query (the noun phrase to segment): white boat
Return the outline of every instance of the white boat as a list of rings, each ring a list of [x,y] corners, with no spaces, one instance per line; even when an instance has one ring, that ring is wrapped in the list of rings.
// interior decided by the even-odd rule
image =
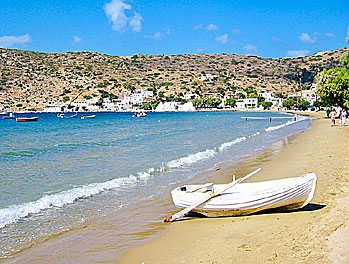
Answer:
[[[148,115],[143,111],[139,111],[141,112],[135,112],[132,117],[145,117]]]
[[[74,118],[78,115],[76,113],[71,115],[68,115],[64,113],[57,114],[57,117],[60,118]]]
[[[11,112],[10,114],[9,112],[7,116],[4,116],[1,118],[6,119],[16,119],[15,115],[13,115],[15,114]]]
[[[84,115],[86,116],[81,116],[80,119],[92,119],[96,117],[96,115]]]
[[[244,183],[238,184],[226,190],[219,195],[211,199],[192,210],[193,211],[209,217],[246,215],[267,209],[272,209],[276,208],[284,210],[293,210],[301,208],[305,206],[312,200],[315,190],[317,178],[316,173],[309,173],[299,177],[268,181],[251,183]],[[173,201],[176,207],[181,208],[186,208],[204,199],[215,192],[219,193],[219,190],[224,190],[228,184],[207,184],[203,185],[187,185],[173,189],[171,193]]]

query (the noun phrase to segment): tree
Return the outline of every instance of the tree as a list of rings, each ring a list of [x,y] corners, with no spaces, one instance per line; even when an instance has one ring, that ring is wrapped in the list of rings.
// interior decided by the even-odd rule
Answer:
[[[349,69],[349,51],[347,51],[347,53],[341,58],[340,62],[343,66],[344,68]]]
[[[228,106],[235,107],[236,103],[236,100],[233,98],[227,98],[225,102],[225,105]]]
[[[263,106],[264,110],[268,109],[274,104],[271,102],[265,102],[265,101],[260,104]]]
[[[296,104],[296,102],[292,99],[286,99],[288,100],[284,100],[283,103],[283,107],[285,107],[289,110],[292,109],[290,108]]]
[[[151,110],[152,108],[152,107],[151,103],[143,103],[140,108],[146,110]]]
[[[203,104],[202,100],[198,98],[197,98],[193,100],[193,103],[194,107],[199,108],[201,108]]]
[[[308,107],[310,104],[311,103],[305,100],[302,100],[299,104],[299,108],[304,111],[308,109]]]
[[[317,92],[320,97],[319,102],[327,106],[334,106],[347,107],[349,104],[349,50],[341,59],[342,68],[339,67],[327,70],[325,69],[317,75],[318,90]]]
[[[320,101],[324,104],[328,106],[342,106],[340,107],[348,106],[349,100],[349,70],[345,68],[333,68],[335,69],[323,70],[318,76],[318,92],[317,92],[320,97]]]

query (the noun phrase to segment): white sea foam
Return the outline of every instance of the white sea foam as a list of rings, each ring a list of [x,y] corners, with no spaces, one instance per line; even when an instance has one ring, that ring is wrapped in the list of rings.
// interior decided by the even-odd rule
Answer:
[[[188,156],[184,157],[174,160],[168,162],[167,165],[170,168],[178,168],[183,166],[192,164],[202,160],[207,159],[214,156],[216,153],[216,151],[212,149],[207,149],[206,151],[200,152],[195,153]]]
[[[303,116],[297,116],[297,118],[294,122],[294,120],[286,122],[286,123],[276,126],[271,126],[265,129],[265,131],[269,131],[268,132],[276,130],[281,128],[298,122],[307,119],[307,117]]]
[[[30,214],[34,214],[38,213],[43,210],[53,207],[61,207],[67,204],[71,204],[78,199],[90,197],[94,195],[98,194],[104,191],[120,187],[120,186],[129,184],[137,182],[140,177],[140,175],[137,177],[133,175],[128,176],[130,177],[120,178],[114,179],[106,182],[100,183],[94,183],[76,188],[51,195],[44,195],[38,200],[17,205],[13,205],[5,208],[0,209],[0,229],[7,225],[16,222],[21,218],[28,216]]]
[[[232,146],[238,143],[246,140],[248,138],[246,137],[240,137],[238,138],[233,140],[229,142],[226,142],[222,144],[221,145],[218,149],[220,150],[218,151],[223,151],[223,150]]]

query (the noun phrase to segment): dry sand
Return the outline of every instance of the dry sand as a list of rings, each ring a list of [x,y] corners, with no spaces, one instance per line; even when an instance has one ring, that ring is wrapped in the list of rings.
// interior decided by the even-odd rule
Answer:
[[[324,113],[312,113],[314,121],[310,129],[301,134],[279,154],[273,157],[267,162],[261,162],[262,172],[252,177],[249,181],[257,181],[287,177],[296,177],[308,172],[315,172],[318,176],[317,187],[314,198],[310,204],[301,210],[293,212],[270,212],[241,217],[211,218],[190,218],[170,224],[168,231],[160,237],[144,245],[128,250],[116,263],[143,263],[147,264],[164,263],[307,263],[349,263],[349,227],[348,223],[349,207],[349,172],[348,168],[349,160],[349,127],[336,126],[331,128],[329,119],[323,119]],[[252,167],[259,164],[255,162]]]

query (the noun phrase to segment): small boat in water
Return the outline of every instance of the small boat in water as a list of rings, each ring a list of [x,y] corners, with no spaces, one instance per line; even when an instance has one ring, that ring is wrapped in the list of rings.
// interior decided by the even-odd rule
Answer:
[[[37,121],[39,117],[19,117],[15,119],[17,120],[15,121],[20,122],[28,122]]]
[[[148,115],[143,111],[138,111],[140,112],[135,112],[132,117],[145,117]]]
[[[13,114],[15,113],[10,113],[6,116],[1,117],[4,119],[16,119],[15,115]]]
[[[187,185],[173,189],[171,193],[173,201],[176,207],[181,208],[187,208],[196,203],[200,204],[191,211],[210,217],[248,215],[260,211],[268,209],[293,210],[301,208],[305,206],[312,200],[315,190],[317,178],[316,173],[309,173],[299,177],[252,183],[245,183],[237,184],[230,188],[226,189],[228,184]],[[204,199],[209,196],[214,197],[211,199],[207,199],[207,202],[201,204],[197,202]],[[216,191],[220,195],[213,196]],[[227,189],[221,193],[219,190]]]
[[[96,115],[88,115],[84,116],[81,116],[80,119],[92,119],[96,117]]]
[[[60,118],[73,118],[77,117],[77,114],[69,115],[64,114],[66,113],[64,113],[57,114],[57,117]]]

